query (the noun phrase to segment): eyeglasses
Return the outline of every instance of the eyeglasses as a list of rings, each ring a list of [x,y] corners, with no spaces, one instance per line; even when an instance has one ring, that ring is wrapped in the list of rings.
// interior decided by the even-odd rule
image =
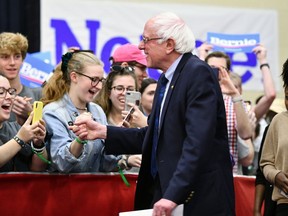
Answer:
[[[106,79],[102,77],[103,78],[95,77],[91,77],[85,74],[81,73],[75,71],[75,73],[76,73],[85,77],[89,78],[91,81],[91,86],[93,87],[97,86],[99,82],[103,82],[101,83],[105,82]]]
[[[126,66],[124,67],[120,65],[115,65],[111,66],[110,70],[112,71],[119,72],[123,72],[134,73],[134,68],[130,66]]]
[[[159,37],[157,38],[151,38],[143,36],[142,35],[142,40],[144,43],[145,44],[152,40],[155,40],[164,39]]]
[[[125,90],[128,91],[135,91],[135,88],[131,87],[129,87],[125,88],[125,87],[121,85],[116,85],[118,86],[114,86],[110,88],[113,89],[117,92],[116,93],[120,94],[124,92]]]
[[[14,88],[9,88],[7,89],[3,87],[0,87],[0,98],[5,98],[7,94],[7,91],[14,99],[17,94],[17,90]]]

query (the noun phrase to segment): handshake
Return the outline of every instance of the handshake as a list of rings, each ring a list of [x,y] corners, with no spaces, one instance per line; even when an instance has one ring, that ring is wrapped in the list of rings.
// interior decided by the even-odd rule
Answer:
[[[71,130],[82,140],[87,140],[102,139],[106,139],[107,135],[107,129],[106,125],[103,125],[93,120],[91,113],[87,112],[89,113],[83,113],[77,117],[73,125],[70,125],[69,128]]]

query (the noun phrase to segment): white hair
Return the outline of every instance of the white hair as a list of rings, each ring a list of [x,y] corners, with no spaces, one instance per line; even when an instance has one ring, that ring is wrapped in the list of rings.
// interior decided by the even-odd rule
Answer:
[[[171,12],[165,12],[158,15],[157,15],[151,19],[152,23],[152,26],[156,33],[158,37],[161,37],[164,41],[169,39],[170,38],[174,40],[175,42],[175,51],[182,54],[190,52],[192,52],[195,47],[195,38],[193,33],[191,29],[187,26],[185,22],[175,14]]]

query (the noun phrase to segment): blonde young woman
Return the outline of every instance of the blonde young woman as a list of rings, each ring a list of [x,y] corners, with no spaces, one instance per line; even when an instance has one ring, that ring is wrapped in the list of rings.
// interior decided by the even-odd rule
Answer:
[[[73,124],[76,117],[82,113],[86,113],[91,116],[94,120],[102,124],[107,124],[106,116],[101,107],[92,101],[96,94],[101,90],[103,82],[105,81],[104,77],[103,63],[92,53],[88,51],[76,50],[73,52],[69,52],[62,56],[62,63],[56,69],[53,75],[46,84],[43,89],[43,99],[44,106],[43,113],[43,117],[47,123],[47,129],[48,133],[47,146],[49,147],[52,164],[49,169],[51,171],[57,171],[66,173],[73,172],[87,172],[110,171],[116,171],[121,162],[122,156],[105,155],[103,140],[99,139],[95,140],[87,141],[79,139],[75,134],[68,129],[68,126]]]

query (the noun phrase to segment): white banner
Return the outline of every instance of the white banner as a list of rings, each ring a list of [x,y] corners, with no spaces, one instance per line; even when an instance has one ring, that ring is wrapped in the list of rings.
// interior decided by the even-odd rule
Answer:
[[[278,23],[276,11],[268,10],[259,10],[243,9],[223,7],[201,6],[190,4],[171,4],[149,3],[138,3],[113,1],[81,0],[41,0],[41,51],[50,51],[52,55],[52,61],[54,64],[60,61],[62,54],[66,52],[68,47],[74,46],[78,46],[83,49],[91,49],[105,64],[105,71],[109,72],[109,58],[117,46],[128,42],[138,44],[142,33],[145,22],[151,17],[163,11],[170,11],[174,12],[186,21],[193,31],[197,40],[197,45],[207,40],[207,33],[211,32],[229,34],[259,34],[261,43],[268,49],[268,59],[277,90],[280,88],[279,80],[278,59]],[[242,76],[244,90],[263,90],[262,77],[255,54],[237,53],[231,54],[232,60],[232,70]],[[149,70],[150,77],[156,77],[155,71]]]

